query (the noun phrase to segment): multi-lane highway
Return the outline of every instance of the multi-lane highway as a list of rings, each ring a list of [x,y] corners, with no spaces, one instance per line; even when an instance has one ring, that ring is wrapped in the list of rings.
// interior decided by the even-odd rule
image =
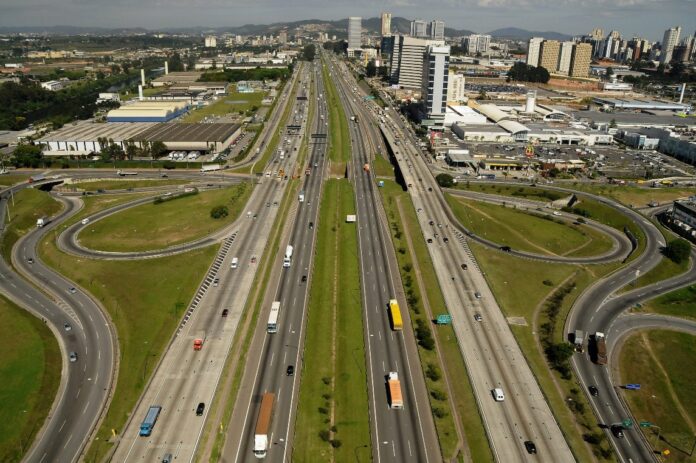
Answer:
[[[406,127],[395,112],[387,110],[382,130],[395,155],[412,199],[417,210],[424,237],[430,240],[429,249],[448,308],[453,317],[453,324],[483,418],[494,455],[498,461],[529,461],[540,458],[561,462],[574,460],[570,450],[493,295],[467,247],[464,234],[458,234],[452,223],[451,214],[439,188],[420,155]],[[539,456],[528,455],[523,442],[534,441]],[[502,388],[505,395],[504,401],[495,401],[491,391],[495,388]],[[366,102],[373,114],[379,110],[376,105]],[[482,321],[475,321],[474,313],[482,314]],[[468,264],[465,271],[461,265]]]
[[[175,335],[119,439],[112,461],[156,461],[166,453],[172,453],[178,461],[192,461],[226,360],[258,265],[258,260],[262,255],[286,188],[288,177],[293,175],[300,138],[287,136],[288,142],[283,145],[283,160],[277,152],[266,174],[262,176],[247,206],[247,213],[235,222],[237,226],[224,241],[217,256]],[[139,437],[140,424],[152,404],[163,408],[151,436]],[[298,113],[306,112],[306,103],[295,100],[294,105]],[[204,339],[202,350],[193,350],[194,339]],[[235,256],[239,263],[235,269],[231,264]],[[306,71],[300,68],[300,72],[306,80]]]
[[[250,350],[249,359],[229,428],[223,456],[225,462],[255,461],[254,450],[254,437],[262,396],[267,392],[275,394],[276,403],[269,433],[269,447],[265,460],[281,462],[290,461],[299,383],[302,367],[302,354],[304,342],[307,298],[314,252],[315,230],[326,167],[325,159],[326,143],[324,138],[308,138],[311,142],[307,166],[311,174],[304,177],[300,188],[304,193],[304,199],[292,198],[290,232],[285,234],[280,247],[284,250],[288,244],[293,246],[293,255],[290,267],[282,267],[282,259],[274,259],[275,275],[266,298]],[[317,103],[313,119],[310,123],[311,133],[321,136],[326,135],[328,115],[325,100],[317,96],[325,93],[323,80],[314,63],[312,67],[313,90],[307,98]],[[280,301],[280,313],[277,332],[269,334],[267,322],[272,301]],[[289,365],[295,369],[291,376],[287,371]],[[299,170],[304,173],[304,165]]]
[[[0,291],[19,305],[44,320],[54,333],[61,348],[63,363],[63,373],[58,394],[46,422],[25,457],[28,462],[72,462],[77,460],[87,444],[93,430],[108,400],[114,376],[114,364],[117,351],[116,338],[111,329],[111,325],[98,303],[80,288],[70,291],[74,284],[43,264],[37,253],[37,244],[62,221],[74,214],[75,209],[67,207],[46,226],[32,231],[18,241],[12,251],[13,269],[4,260],[0,261]],[[0,203],[1,222],[6,215],[6,200]],[[68,358],[69,351],[77,353],[77,361],[71,363]],[[9,193],[2,196],[9,200]],[[12,188],[17,191],[21,186]]]
[[[337,87],[348,119],[356,118],[358,122],[349,122],[353,154],[349,170],[355,186],[364,316],[364,336],[366,344],[373,456],[373,461],[416,462],[441,461],[440,452],[424,381],[398,273],[398,266],[390,240],[376,184],[369,172],[363,172],[363,165],[370,163],[374,154],[368,151],[369,144],[366,140],[371,128],[369,120],[364,119],[362,105],[357,103],[352,87],[344,78],[341,68],[335,61],[331,63],[330,72]],[[390,409],[386,392],[386,378],[390,371],[396,371],[400,377],[404,404],[404,410]],[[392,330],[387,309],[390,299],[397,299],[403,308],[404,330],[400,332]],[[371,145],[376,145],[380,140],[375,140]]]

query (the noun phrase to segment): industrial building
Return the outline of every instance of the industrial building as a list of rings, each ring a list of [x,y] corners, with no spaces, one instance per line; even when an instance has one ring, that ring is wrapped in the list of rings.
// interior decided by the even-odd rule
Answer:
[[[611,98],[597,97],[592,100],[597,104],[600,105],[607,109],[638,110],[650,110],[673,111],[677,111],[690,112],[692,109],[690,105],[682,103],[678,103],[646,99],[633,99]]]
[[[83,122],[70,125],[53,132],[38,140],[40,144],[44,145],[44,154],[51,156],[84,156],[102,151],[98,139],[104,138],[125,149],[125,141],[133,141],[138,147],[142,141],[152,142],[161,140],[169,150],[182,150],[201,151],[217,153],[229,147],[239,137],[242,127],[238,124],[161,123],[138,122],[132,123],[104,123]]]
[[[692,230],[696,229],[696,202],[693,197],[688,200],[673,201],[672,218],[682,228]]]
[[[185,113],[189,109],[189,105],[184,101],[136,101],[130,104],[122,106],[120,108],[109,111],[107,117],[107,122],[167,122]]]
[[[191,84],[198,81],[203,74],[200,72],[171,72],[167,74],[156,78],[151,82],[154,87],[166,86],[170,85],[179,84]]]

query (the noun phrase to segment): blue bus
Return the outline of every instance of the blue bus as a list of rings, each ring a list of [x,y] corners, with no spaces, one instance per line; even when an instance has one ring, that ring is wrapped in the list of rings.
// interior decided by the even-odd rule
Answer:
[[[161,411],[162,406],[151,406],[148,411],[145,418],[141,424],[140,429],[140,436],[150,436],[153,428]]]

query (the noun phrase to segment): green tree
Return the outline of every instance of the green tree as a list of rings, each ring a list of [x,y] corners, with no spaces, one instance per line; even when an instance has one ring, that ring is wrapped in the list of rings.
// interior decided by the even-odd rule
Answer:
[[[39,167],[43,160],[43,156],[41,147],[36,145],[22,143],[16,147],[13,153],[13,165],[16,167],[29,167],[34,168]]]
[[[223,205],[219,205],[221,206],[216,206],[212,208],[210,214],[213,219],[219,219],[228,216],[229,212],[227,207]]]
[[[306,61],[310,61],[310,62],[314,60],[316,52],[316,49],[314,44],[308,44],[310,45],[306,45],[303,49],[302,55],[302,59]]]
[[[672,240],[668,243],[663,252],[665,256],[671,260],[676,263],[680,263],[684,261],[688,260],[691,250],[690,244],[687,240],[680,238]]]
[[[159,141],[155,141],[151,142],[150,147],[150,157],[154,159],[156,159],[160,157],[167,151],[167,147],[166,146],[163,142],[158,140]]]
[[[441,173],[436,176],[436,180],[439,185],[444,188],[449,188],[453,186],[454,184],[454,180],[452,176],[448,174],[445,173]]]
[[[376,65],[374,60],[370,60],[367,64],[366,69],[366,76],[369,77],[373,77],[376,75],[377,71]]]

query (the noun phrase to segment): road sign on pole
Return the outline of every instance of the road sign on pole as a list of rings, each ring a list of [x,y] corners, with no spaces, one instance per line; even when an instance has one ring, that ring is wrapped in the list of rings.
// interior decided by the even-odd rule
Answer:
[[[441,314],[437,316],[436,323],[442,325],[451,324],[451,316],[448,314]]]
[[[627,418],[622,421],[623,426],[626,428],[630,428],[633,426],[633,422],[631,419]]]
[[[649,421],[640,421],[639,424],[640,427],[651,427],[652,425],[653,424]]]

